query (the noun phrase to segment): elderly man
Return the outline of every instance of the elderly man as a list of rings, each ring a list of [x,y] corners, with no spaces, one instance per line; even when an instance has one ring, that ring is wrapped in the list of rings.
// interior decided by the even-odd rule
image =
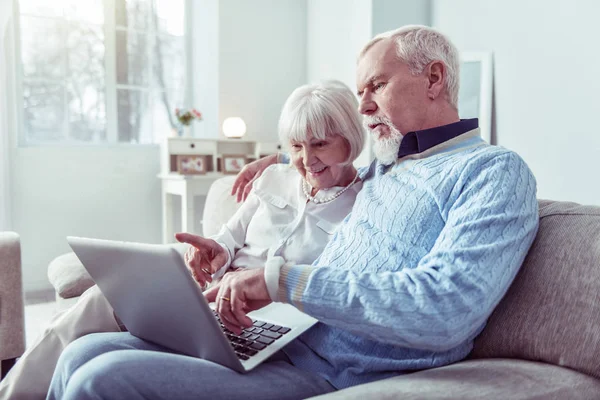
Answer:
[[[535,178],[521,158],[509,150],[489,145],[480,138],[477,120],[459,120],[457,108],[459,66],[457,50],[447,38],[435,30],[421,26],[408,26],[375,37],[358,55],[357,89],[365,125],[374,137],[377,161],[360,173],[364,183],[352,211],[314,265],[290,265],[275,257],[263,268],[226,274],[222,281],[205,293],[209,300],[227,301],[232,307],[220,307],[221,316],[233,330],[250,324],[245,312],[269,301],[287,302],[321,321],[284,349],[287,360],[263,364],[244,376],[208,362],[179,360],[169,353],[147,352],[146,358],[125,351],[103,358],[102,368],[79,368],[99,353],[135,347],[153,349],[148,345],[117,342],[88,343],[60,362],[53,382],[65,384],[74,398],[140,398],[150,393],[172,398],[231,398],[242,394],[251,398],[300,398],[390,377],[406,371],[436,367],[462,360],[471,351],[472,343],[513,280],[535,236],[538,224]],[[237,181],[236,190],[242,195],[250,186],[243,185],[274,161],[272,157],[248,167]],[[269,289],[264,277],[269,276]]]

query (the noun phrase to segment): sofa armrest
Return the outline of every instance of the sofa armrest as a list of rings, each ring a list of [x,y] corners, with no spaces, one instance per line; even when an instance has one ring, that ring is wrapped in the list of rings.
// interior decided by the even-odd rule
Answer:
[[[0,360],[12,359],[21,356],[25,350],[24,309],[22,280],[20,240],[19,235],[13,232],[0,232]]]

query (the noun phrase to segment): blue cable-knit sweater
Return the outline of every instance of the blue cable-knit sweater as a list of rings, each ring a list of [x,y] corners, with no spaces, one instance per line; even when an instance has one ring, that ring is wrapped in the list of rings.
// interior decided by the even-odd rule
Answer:
[[[535,179],[524,161],[515,153],[503,148],[488,145],[475,129],[418,154],[405,157],[389,168],[377,163],[360,171],[364,184],[353,208],[317,261],[312,265],[284,266],[281,271],[278,297],[321,321],[284,349],[294,365],[321,375],[339,389],[396,375],[402,372],[445,365],[465,358],[472,348],[473,339],[481,332],[487,319],[512,282],[537,232],[538,216]]]

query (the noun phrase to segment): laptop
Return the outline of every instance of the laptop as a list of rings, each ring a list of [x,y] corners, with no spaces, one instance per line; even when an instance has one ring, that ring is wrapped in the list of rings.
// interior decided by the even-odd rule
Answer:
[[[130,333],[138,337],[163,346],[181,354],[209,360],[241,373],[250,371],[312,326],[318,321],[287,304],[273,303],[266,307],[248,314],[253,321],[253,327],[244,330],[239,337],[221,325],[216,313],[205,298],[199,286],[188,271],[180,254],[173,246],[136,243],[68,236],[67,241]]]

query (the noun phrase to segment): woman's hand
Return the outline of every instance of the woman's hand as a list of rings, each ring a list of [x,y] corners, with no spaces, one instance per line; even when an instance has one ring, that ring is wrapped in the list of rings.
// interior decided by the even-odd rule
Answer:
[[[216,303],[216,310],[219,314],[222,322],[226,328],[239,335],[243,329],[252,326],[252,320],[246,316],[247,313],[264,307],[272,302],[268,293],[264,276],[264,268],[255,268],[251,269],[241,269],[237,271],[226,273],[218,284],[210,288],[204,292],[207,301]]]
[[[233,185],[231,194],[235,195],[238,203],[246,199],[252,188],[252,184],[262,173],[268,166],[277,163],[277,154],[273,154],[262,158],[245,165],[238,175]]]
[[[191,244],[191,246],[186,252],[184,256],[185,263],[195,280],[203,287],[208,282],[212,282],[212,275],[224,266],[228,260],[228,255],[224,248],[212,239],[207,239],[200,236],[187,233],[178,233],[174,235],[179,242]]]

